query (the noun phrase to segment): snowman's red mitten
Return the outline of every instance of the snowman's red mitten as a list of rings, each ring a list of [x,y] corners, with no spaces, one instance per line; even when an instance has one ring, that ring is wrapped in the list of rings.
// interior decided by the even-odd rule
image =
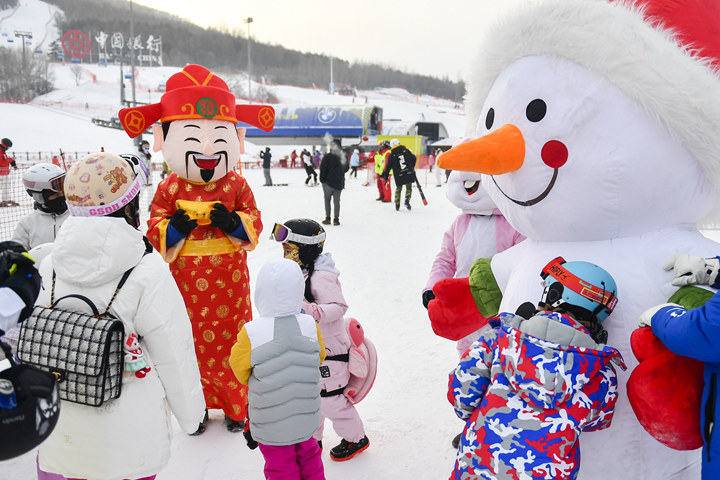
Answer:
[[[437,297],[428,304],[428,312],[433,330],[439,336],[453,340],[459,340],[488,324],[488,318],[497,315],[502,295],[490,268],[490,260],[482,258],[476,261],[472,266],[469,278],[449,279],[444,279],[437,282],[433,287],[433,293]]]
[[[703,443],[700,427],[700,411],[703,383],[703,362],[679,356],[668,350],[652,332],[651,328],[645,327],[635,330],[631,336],[631,347],[640,364],[633,370],[627,383],[627,393],[633,410],[639,422],[650,435],[663,444],[675,450],[691,450],[701,447]]]
[[[653,333],[651,328],[638,328],[631,336],[631,349],[640,363],[632,372],[627,383],[627,393],[632,408],[639,422],[648,433],[666,446],[678,450],[688,450],[699,448],[703,443],[700,427],[700,410],[703,386],[703,362],[677,355],[669,350]],[[669,299],[670,305],[678,305],[688,309],[701,307],[714,293],[696,286],[684,286],[677,290]],[[639,324],[650,325],[652,316],[668,304],[655,306],[641,314]],[[665,265],[677,269],[676,273],[686,269],[676,263],[677,256]],[[692,259],[680,259],[684,262]]]

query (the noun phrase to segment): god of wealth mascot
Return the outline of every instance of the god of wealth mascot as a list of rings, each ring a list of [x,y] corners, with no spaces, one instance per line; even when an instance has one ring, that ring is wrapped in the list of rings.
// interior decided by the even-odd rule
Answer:
[[[159,103],[119,110],[119,120],[131,138],[139,135],[151,124],[153,128],[154,151],[162,150],[164,160],[172,171],[159,185],[152,202],[147,237],[167,261],[184,299],[191,322],[207,407],[224,410],[228,431],[241,431],[247,411],[247,388],[237,382],[228,365],[230,351],[239,330],[252,316],[246,255],[256,247],[262,228],[261,217],[251,189],[243,176],[233,170],[244,150],[244,128],[236,126],[241,122],[269,131],[273,129],[275,113],[273,107],[261,105],[239,105],[223,80],[200,65],[188,65],[182,71],[171,76],[166,83],[166,92]],[[196,433],[205,431],[206,417]]]

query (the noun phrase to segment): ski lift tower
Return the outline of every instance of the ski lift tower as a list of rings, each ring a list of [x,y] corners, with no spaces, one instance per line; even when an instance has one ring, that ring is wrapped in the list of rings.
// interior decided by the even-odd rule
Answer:
[[[14,36],[18,38],[22,38],[23,58],[23,71],[25,71],[26,67],[26,56],[25,49],[26,41],[30,39],[32,39],[32,34],[31,32],[23,31],[16,31],[18,30],[14,31]]]

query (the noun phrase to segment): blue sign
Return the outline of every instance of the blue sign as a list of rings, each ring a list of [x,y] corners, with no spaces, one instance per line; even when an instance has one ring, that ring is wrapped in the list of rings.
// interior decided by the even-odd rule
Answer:
[[[242,127],[246,127],[246,137],[310,137],[322,136],[328,133],[337,137],[356,137],[364,135],[381,133],[370,129],[370,119],[373,106],[301,106],[275,105],[276,114],[274,127],[272,131],[266,132],[252,126],[241,124]]]

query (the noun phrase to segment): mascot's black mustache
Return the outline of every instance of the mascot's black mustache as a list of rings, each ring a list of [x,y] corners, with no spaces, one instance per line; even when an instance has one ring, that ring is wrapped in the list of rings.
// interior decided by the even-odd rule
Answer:
[[[186,179],[189,175],[189,164],[192,157],[205,155],[201,152],[192,151],[188,151],[185,153],[186,175]],[[206,182],[213,178],[214,173],[214,169],[201,169],[200,171],[202,179]],[[213,155],[220,155],[220,161],[224,160],[225,162],[226,172],[229,171],[228,155],[227,151],[217,151]]]

